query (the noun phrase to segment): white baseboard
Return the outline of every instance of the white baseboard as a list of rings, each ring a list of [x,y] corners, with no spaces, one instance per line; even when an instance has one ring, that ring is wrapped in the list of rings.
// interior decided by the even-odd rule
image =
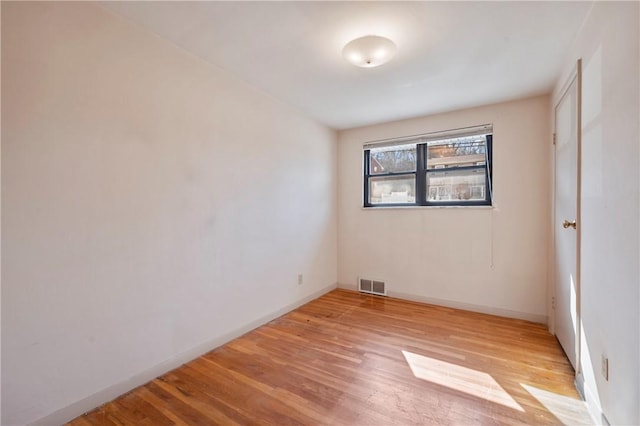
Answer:
[[[433,298],[410,294],[397,292],[387,291],[389,297],[429,304],[481,313],[504,317],[524,320],[542,324],[547,324],[547,315],[522,312],[499,308],[480,305],[471,304],[443,299]],[[357,291],[357,285],[339,284],[338,288]]]
[[[582,400],[586,400],[585,396],[584,385],[584,380],[583,376],[579,373],[578,373],[575,378],[574,384],[578,392],[582,399]]]
[[[302,299],[297,301],[267,315],[250,322],[234,330],[198,345],[167,360],[135,375],[127,380],[113,385],[99,391],[70,405],[56,411],[32,423],[34,425],[56,425],[63,424],[150,381],[220,346],[305,304],[335,289],[338,285],[334,284],[323,288]]]
[[[585,381],[583,375],[579,373],[576,377],[574,384],[580,395],[585,402],[589,413],[594,421],[594,424],[601,425],[609,425],[608,419],[607,419],[602,411],[599,401],[592,393],[588,386],[585,386]]]

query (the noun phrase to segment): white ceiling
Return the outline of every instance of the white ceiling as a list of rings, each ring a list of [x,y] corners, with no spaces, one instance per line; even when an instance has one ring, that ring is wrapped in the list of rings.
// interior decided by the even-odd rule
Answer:
[[[342,129],[515,99],[549,92],[559,74],[570,45],[590,7],[589,2],[234,2],[103,2],[103,6],[147,28],[206,61],[226,70],[240,79],[282,101],[300,109],[309,116],[335,129]],[[398,48],[395,58],[381,67],[366,69],[354,67],[341,57],[341,50],[348,41],[368,33],[392,38]]]

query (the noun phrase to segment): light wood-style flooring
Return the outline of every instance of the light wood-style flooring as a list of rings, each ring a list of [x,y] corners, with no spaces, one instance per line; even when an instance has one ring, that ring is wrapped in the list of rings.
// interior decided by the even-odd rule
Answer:
[[[573,385],[574,374],[556,339],[547,332],[545,325],[340,290],[335,290],[221,347],[194,360],[71,422],[72,426],[95,425],[184,425],[237,424],[372,425],[591,424],[591,420]]]

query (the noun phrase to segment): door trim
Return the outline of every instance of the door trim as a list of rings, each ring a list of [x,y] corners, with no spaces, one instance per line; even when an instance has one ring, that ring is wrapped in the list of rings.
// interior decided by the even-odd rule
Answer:
[[[577,321],[576,336],[576,377],[582,376],[581,353],[581,332],[582,328],[581,319],[581,232],[582,227],[581,214],[582,171],[581,167],[582,161],[582,58],[577,60],[577,124],[577,166],[576,177],[577,181],[576,190],[576,222],[578,225],[576,229],[576,314]]]

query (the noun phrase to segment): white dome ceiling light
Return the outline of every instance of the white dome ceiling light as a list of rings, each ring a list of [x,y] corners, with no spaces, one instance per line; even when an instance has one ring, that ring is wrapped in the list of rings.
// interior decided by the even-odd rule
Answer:
[[[360,67],[369,68],[381,65],[389,61],[394,55],[396,51],[396,45],[389,39],[384,37],[373,35],[368,35],[353,40],[344,46],[342,53],[345,59],[354,65]]]

